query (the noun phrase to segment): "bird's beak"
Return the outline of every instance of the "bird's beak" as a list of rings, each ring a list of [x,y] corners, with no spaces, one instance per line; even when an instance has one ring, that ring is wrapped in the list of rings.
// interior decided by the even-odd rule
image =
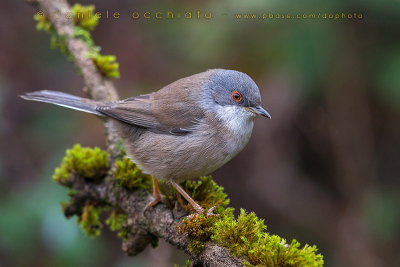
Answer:
[[[264,109],[259,105],[260,106],[250,107],[249,108],[250,110],[256,114],[259,115],[266,117],[269,117],[267,118],[271,119],[271,115]]]

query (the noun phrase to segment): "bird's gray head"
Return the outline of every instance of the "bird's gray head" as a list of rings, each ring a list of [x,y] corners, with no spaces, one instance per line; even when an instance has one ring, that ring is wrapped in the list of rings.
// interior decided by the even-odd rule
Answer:
[[[253,118],[257,115],[261,115],[270,118],[268,112],[263,109],[261,105],[261,98],[258,86],[255,83],[249,76],[239,71],[218,69],[210,77],[210,82],[208,88],[210,91],[216,104],[225,107],[226,110],[231,110],[233,109],[241,114],[250,118]]]

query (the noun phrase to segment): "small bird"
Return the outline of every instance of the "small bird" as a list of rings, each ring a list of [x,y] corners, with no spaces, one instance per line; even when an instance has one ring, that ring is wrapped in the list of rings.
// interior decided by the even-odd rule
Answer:
[[[161,201],[162,197],[157,180],[164,177],[193,207],[200,215],[205,211],[177,184],[185,180],[209,174],[222,166],[239,153],[249,141],[252,131],[254,118],[258,115],[271,118],[268,112],[262,108],[259,89],[253,80],[247,75],[239,71],[220,69],[212,69],[204,72],[180,79],[155,92],[130,98],[115,102],[104,102],[83,98],[60,92],[43,90],[29,93],[20,96],[25,99],[44,102],[82,111],[109,118],[111,123],[107,125],[123,139],[127,154],[140,169],[153,177],[153,192],[154,200],[147,205],[146,209],[152,207]]]

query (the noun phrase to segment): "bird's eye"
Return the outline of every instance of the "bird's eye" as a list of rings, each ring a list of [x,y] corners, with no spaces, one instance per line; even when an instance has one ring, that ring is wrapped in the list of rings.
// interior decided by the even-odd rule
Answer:
[[[231,93],[231,97],[233,101],[237,102],[237,103],[241,101],[242,99],[243,98],[241,93],[235,90],[236,91],[232,91]]]

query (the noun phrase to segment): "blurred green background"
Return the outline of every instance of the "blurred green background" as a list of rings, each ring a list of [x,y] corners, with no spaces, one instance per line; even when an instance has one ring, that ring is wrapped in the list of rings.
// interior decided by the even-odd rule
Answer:
[[[115,54],[120,65],[121,78],[114,81],[121,96],[126,97],[156,90],[176,79],[213,68],[235,69],[249,74],[260,87],[264,107],[272,114],[272,120],[257,119],[252,138],[244,151],[214,174],[214,179],[226,189],[233,207],[255,211],[259,217],[264,218],[270,232],[290,239],[295,238],[302,243],[317,244],[328,266],[400,266],[400,80],[400,1],[392,1],[253,1],[115,1],[80,1],[84,4],[95,4],[98,11],[121,12],[120,19],[102,19],[93,33],[93,38],[104,54]],[[44,89],[61,91],[82,95],[82,79],[73,65],[58,51],[50,49],[48,33],[35,31],[34,9],[23,1],[3,1],[0,11],[0,266],[171,266],[175,263],[184,263],[186,256],[163,241],[157,249],[149,248],[136,258],[123,255],[118,238],[104,227],[101,237],[94,239],[86,237],[73,219],[68,220],[63,217],[59,203],[67,198],[66,191],[51,180],[52,172],[61,160],[66,149],[77,143],[87,146],[105,146],[103,124],[93,116],[53,106],[23,101],[16,96],[25,92]],[[236,19],[235,14],[282,14],[342,13],[361,14],[363,19]],[[131,19],[130,12],[192,12],[197,15],[197,11],[213,13],[213,19]]]

